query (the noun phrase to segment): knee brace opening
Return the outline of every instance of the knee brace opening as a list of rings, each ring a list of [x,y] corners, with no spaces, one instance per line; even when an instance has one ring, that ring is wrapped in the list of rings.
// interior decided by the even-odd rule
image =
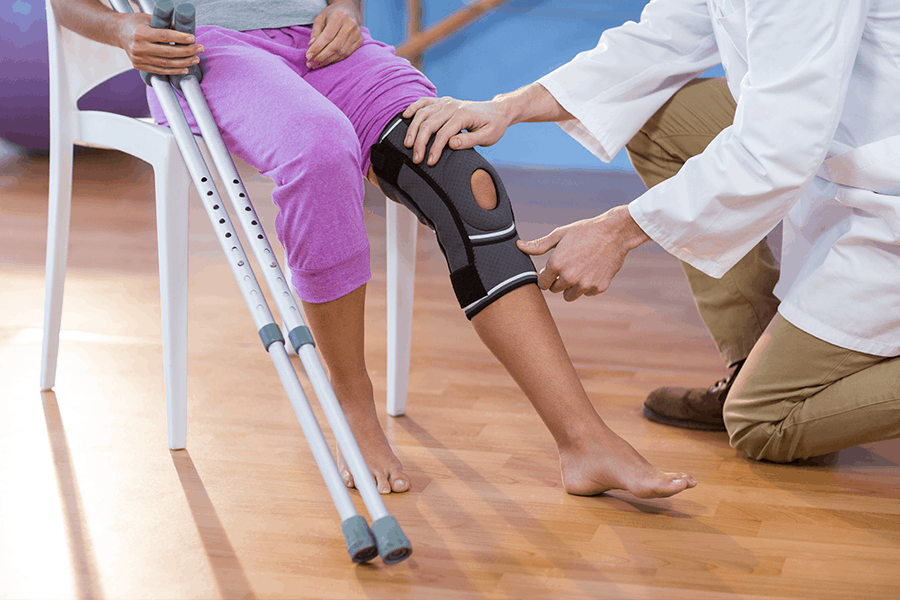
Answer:
[[[471,174],[470,183],[472,192],[476,202],[480,207],[486,210],[492,210],[496,208],[498,203],[497,191],[493,179],[488,172],[482,169],[478,169]]]
[[[410,120],[398,117],[388,125],[379,142],[370,148],[373,171],[383,192],[392,199],[407,206],[421,222],[434,230],[450,271],[451,282],[460,305],[469,319],[500,297],[518,287],[537,281],[537,274],[529,256],[517,249],[518,236],[508,195],[495,169],[474,150],[445,150],[435,166],[412,162],[412,151],[403,144]]]

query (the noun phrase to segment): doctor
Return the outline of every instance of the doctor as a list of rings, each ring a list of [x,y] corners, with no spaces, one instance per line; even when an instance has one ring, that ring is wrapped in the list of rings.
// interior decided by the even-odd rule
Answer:
[[[646,417],[675,426],[728,430],[732,446],[757,459],[787,462],[900,435],[900,108],[900,0],[847,0],[828,2],[769,0],[651,0],[638,23],[630,22],[603,33],[597,46],[529,86],[486,103],[422,98],[405,113],[415,116],[407,141],[421,160],[434,163],[445,145],[456,148],[495,144],[510,124],[553,120],[600,159],[608,162],[626,144],[632,163],[650,189],[634,201],[596,217],[558,228],[543,238],[518,244],[531,255],[552,251],[538,285],[571,300],[604,292],[630,250],[651,239],[682,260],[700,312],[730,370],[728,377],[706,390],[662,388],[651,393],[643,406]],[[764,238],[781,221],[784,225],[781,269]],[[698,75],[721,61],[726,79],[697,79]]]

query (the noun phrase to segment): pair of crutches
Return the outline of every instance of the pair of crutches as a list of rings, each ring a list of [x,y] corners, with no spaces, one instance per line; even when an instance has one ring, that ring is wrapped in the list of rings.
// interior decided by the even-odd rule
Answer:
[[[201,70],[196,65],[188,75],[171,77],[143,73],[145,82],[153,87],[196,187],[264,345],[274,364],[342,521],[341,526],[352,561],[365,563],[380,555],[385,564],[399,563],[411,555],[411,545],[394,517],[388,513],[318,357],[310,331],[305,325],[286,278],[281,270],[200,88]],[[173,90],[173,80],[186,99],[250,245],[279,311],[290,342],[301,360],[372,520],[371,528],[357,512],[286,351],[284,338],[271,313],[202,155]],[[176,8],[171,0],[158,0],[152,12],[151,27],[170,28],[194,34],[195,10],[192,4],[181,4]],[[111,0],[116,11],[123,13],[133,12],[127,0]],[[139,0],[143,11],[149,12],[149,0]]]

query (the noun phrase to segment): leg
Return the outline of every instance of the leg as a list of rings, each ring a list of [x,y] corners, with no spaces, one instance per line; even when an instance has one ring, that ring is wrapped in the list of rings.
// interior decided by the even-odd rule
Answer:
[[[366,367],[364,353],[364,321],[365,285],[348,294],[331,302],[319,303],[304,302],[304,311],[309,325],[313,330],[318,350],[328,367],[333,388],[366,461],[375,478],[380,493],[403,492],[409,489],[409,477],[403,472],[401,463],[394,454],[380,426],[375,409],[372,386]],[[353,479],[338,452],[338,466],[348,487],[353,487]]]
[[[707,390],[676,388],[661,388],[648,395],[644,414],[653,420],[681,427],[724,430],[721,414],[721,406],[735,375],[777,310],[778,302],[772,292],[779,275],[778,263],[764,239],[722,278],[717,280],[682,262],[700,313],[730,371],[730,375]],[[697,79],[678,91],[647,123],[626,147],[636,170],[647,186],[651,187],[675,174],[688,159],[703,152],[712,139],[732,123],[736,105],[723,79]]]
[[[370,383],[363,358],[363,307],[366,283],[369,278],[369,248],[364,225],[362,159],[357,135],[348,118],[302,78],[303,69],[293,68],[283,55],[304,55],[291,45],[297,40],[284,32],[234,32],[210,28],[197,34],[206,48],[208,70],[202,84],[212,111],[230,150],[276,182],[273,199],[280,209],[275,226],[287,254],[293,282],[305,306],[307,319],[332,380],[334,390],[381,492],[404,491],[410,486],[378,425]],[[354,484],[338,458],[348,485]]]
[[[542,295],[534,284],[534,267],[515,246],[515,230],[508,198],[502,185],[484,169],[494,171],[474,150],[446,151],[436,166],[414,169],[408,165],[408,149],[401,150],[405,124],[392,125],[385,141],[372,150],[375,179],[395,198],[410,206],[422,220],[434,227],[450,269],[457,297],[483,342],[494,353],[528,397],[558,443],[564,487],[572,494],[593,495],[612,489],[625,489],[642,498],[670,496],[696,484],[688,475],[662,473],[645,461],[634,449],[605,426],[589,400],[570,361]],[[471,279],[475,279],[480,291],[471,299]],[[459,285],[458,273],[465,273],[472,278]],[[462,189],[457,179],[463,177],[468,190]],[[486,244],[476,245],[482,239],[495,240]],[[476,261],[467,263],[469,251]],[[489,232],[493,230],[502,231],[501,236]],[[469,228],[482,232],[473,235]],[[520,256],[512,257],[510,248]]]
[[[900,437],[900,357],[888,358],[859,353],[832,345],[800,330],[778,315],[772,321],[746,360],[748,367],[737,377],[725,403],[725,420],[732,446],[758,460],[785,462],[817,456],[860,444]]]
[[[686,85],[655,114],[627,146],[629,156],[637,172],[649,188],[677,173],[688,159],[703,152],[708,144],[725,128],[731,125],[736,105],[723,79],[698,79]],[[715,279],[682,262],[702,318],[713,336],[727,366],[745,359],[777,309],[778,301],[771,293],[778,278],[778,264],[764,240],[721,279]]]
[[[471,320],[480,338],[504,366],[527,396],[554,437],[559,449],[562,479],[567,492],[578,495],[596,495],[612,489],[624,489],[641,498],[667,497],[697,485],[693,478],[683,473],[664,473],[653,467],[625,441],[605,425],[595,410],[581,384],[553,321],[542,294],[536,285],[527,285],[513,290],[488,306]]]

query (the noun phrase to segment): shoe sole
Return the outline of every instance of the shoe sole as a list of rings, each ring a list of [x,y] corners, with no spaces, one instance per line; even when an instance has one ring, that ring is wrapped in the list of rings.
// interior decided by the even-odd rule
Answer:
[[[678,428],[705,431],[718,431],[723,432],[727,430],[723,425],[719,425],[673,418],[667,417],[656,413],[644,406],[643,409],[643,416],[647,419],[661,424]]]

